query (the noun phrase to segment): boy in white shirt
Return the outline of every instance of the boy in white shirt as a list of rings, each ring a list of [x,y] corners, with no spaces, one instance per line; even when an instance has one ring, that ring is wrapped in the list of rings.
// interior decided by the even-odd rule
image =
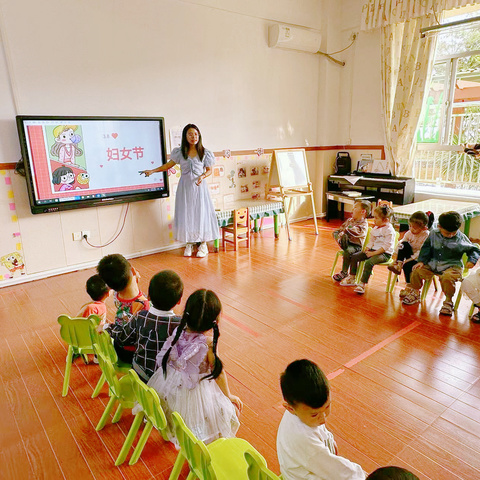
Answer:
[[[327,430],[325,423],[330,411],[330,390],[328,381],[323,373],[316,364],[305,359],[292,362],[281,376],[280,382],[286,410],[280,424],[277,435],[277,453],[283,480],[365,480],[365,473],[359,465],[337,455],[337,447],[332,434]]]

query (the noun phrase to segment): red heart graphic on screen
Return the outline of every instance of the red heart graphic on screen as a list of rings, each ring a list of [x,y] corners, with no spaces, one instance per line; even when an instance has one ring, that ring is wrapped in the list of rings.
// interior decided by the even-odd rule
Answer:
[[[98,165],[102,168],[103,168],[103,165]]]
[[[118,133],[112,133],[112,136],[115,140],[118,136]]]
[[[152,161],[151,164],[154,164],[156,162]]]

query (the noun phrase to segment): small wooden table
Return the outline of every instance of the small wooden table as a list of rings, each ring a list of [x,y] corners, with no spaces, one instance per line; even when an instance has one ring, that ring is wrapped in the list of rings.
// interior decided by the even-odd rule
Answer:
[[[435,221],[437,221],[439,216],[443,213],[449,211],[456,211],[462,216],[464,223],[464,231],[465,235],[469,236],[470,223],[470,219],[480,215],[480,203],[458,201],[439,199],[430,199],[392,208],[396,218],[399,223],[408,223],[409,218],[414,212],[419,211],[425,212],[430,211],[435,215]]]
[[[220,227],[233,223],[233,216],[234,210],[245,207],[249,208],[249,213],[250,219],[254,221],[254,232],[260,231],[258,224],[258,220],[267,217],[273,217],[274,221],[274,228],[275,238],[279,238],[279,232],[278,215],[284,212],[283,202],[279,201],[245,199],[243,200],[237,200],[226,205],[224,209],[216,211],[217,220]],[[218,239],[214,241],[214,251],[218,253],[219,247],[219,241]]]
[[[344,204],[354,205],[355,202],[361,200],[366,200],[370,201],[375,200],[375,196],[364,195],[353,197],[343,193],[339,192],[326,192],[327,205],[326,206],[326,221],[328,222],[330,218],[329,211],[329,202],[336,202],[341,204],[341,219],[344,220]]]

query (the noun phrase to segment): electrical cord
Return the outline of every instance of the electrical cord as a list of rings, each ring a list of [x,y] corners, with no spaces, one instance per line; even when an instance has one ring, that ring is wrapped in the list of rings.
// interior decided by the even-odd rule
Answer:
[[[88,240],[88,238],[85,234],[82,239],[83,241],[84,239],[86,243],[90,246],[94,248],[102,248],[107,246],[111,244],[119,237],[123,230],[126,222],[126,219],[129,208],[130,203],[127,203],[123,220],[120,230],[114,238],[105,244],[101,245],[95,245],[91,243]]]
[[[345,66],[345,62],[336,59],[332,57],[332,55],[340,53],[348,49],[353,45],[356,40],[358,35],[354,32],[353,37],[351,43],[346,47],[340,50],[334,52],[328,53],[319,51],[316,53],[327,57],[328,59],[341,66]]]

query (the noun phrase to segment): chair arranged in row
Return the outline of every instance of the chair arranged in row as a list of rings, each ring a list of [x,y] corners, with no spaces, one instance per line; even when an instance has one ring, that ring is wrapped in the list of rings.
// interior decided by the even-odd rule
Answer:
[[[196,478],[200,480],[279,480],[278,476],[268,470],[265,460],[247,441],[239,438],[221,438],[207,445],[196,437],[187,426],[178,412],[173,412],[172,419],[175,430],[175,434],[180,445],[180,450],[169,480],[176,480],[184,462],[188,462],[190,470],[187,480],[192,480]]]
[[[90,323],[90,333],[92,345],[96,344],[100,350],[111,362],[116,374],[119,375],[126,375],[132,367],[132,365],[119,360],[113,344],[113,340],[107,332],[98,332],[97,327],[98,326],[97,319],[100,320],[96,315],[92,315],[89,317]],[[102,373],[92,394],[92,399],[97,397],[106,381],[105,375],[102,370]]]
[[[67,315],[61,315],[57,318],[60,325],[60,336],[68,345],[68,349],[66,359],[66,363],[62,393],[64,398],[68,392],[72,363],[75,355],[81,355],[86,363],[88,363],[88,354],[94,354],[90,331],[90,322],[94,322],[96,327],[100,322],[99,317],[95,315],[85,318],[81,317],[77,318],[72,318]]]
[[[343,250],[341,249],[336,252],[336,253],[332,267],[330,272],[330,276],[333,277],[339,257],[343,256]],[[361,251],[365,251],[366,245],[367,245],[371,235],[372,227],[368,227],[367,231],[366,236],[362,244],[362,248]]]

